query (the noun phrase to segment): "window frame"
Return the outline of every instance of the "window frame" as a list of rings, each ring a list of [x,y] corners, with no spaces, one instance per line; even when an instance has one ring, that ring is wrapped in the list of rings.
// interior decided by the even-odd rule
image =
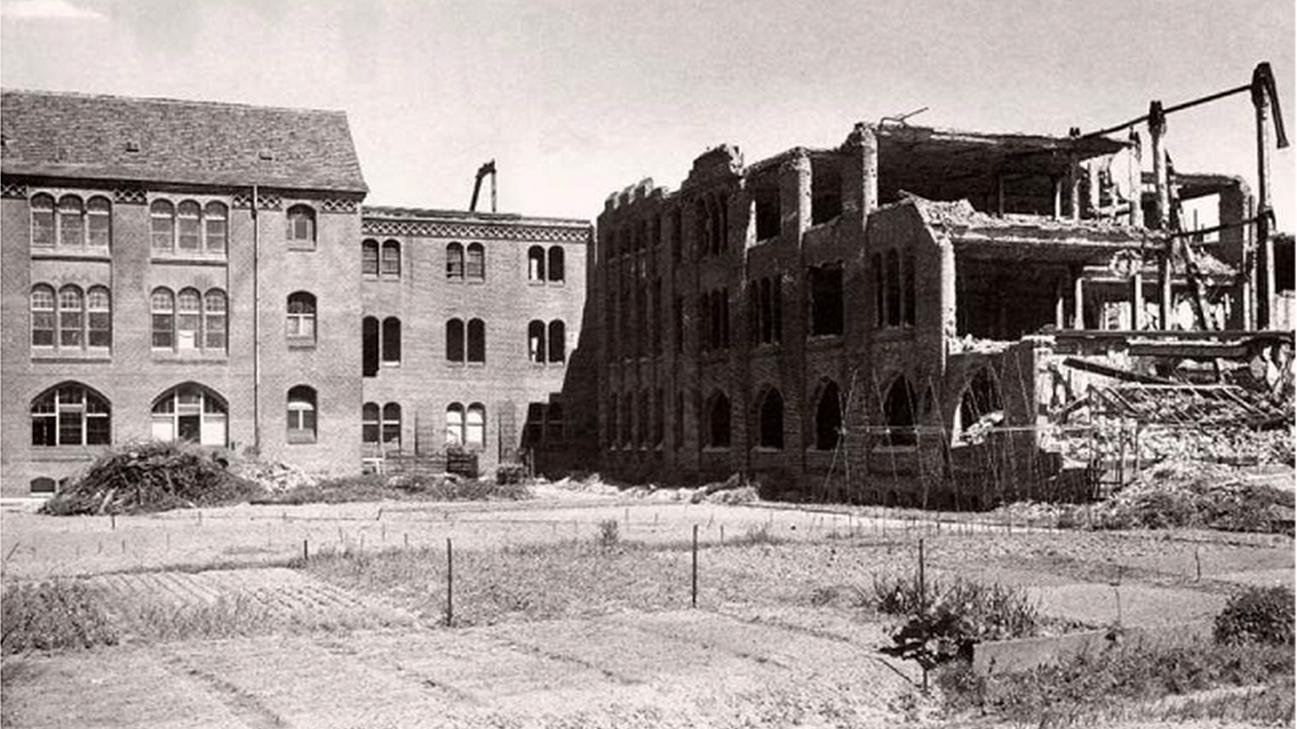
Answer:
[[[78,382],[67,381],[44,390],[30,401],[28,410],[31,429],[30,448],[37,449],[77,448],[112,445],[112,403],[100,393]],[[53,442],[38,442],[38,432],[52,438]],[[74,427],[77,434],[75,442],[65,437]],[[77,398],[64,398],[64,394],[78,394]],[[37,420],[45,421],[38,431]],[[93,435],[96,442],[90,442]]]
[[[300,290],[289,294],[286,300],[285,321],[286,326],[285,333],[286,339],[290,345],[299,346],[314,346],[318,340],[318,298],[309,291]],[[303,333],[304,327],[309,324],[309,333]]]
[[[393,238],[381,242],[379,249],[379,266],[378,275],[384,278],[400,278],[402,274],[401,244]],[[389,257],[389,251],[395,251],[394,256]]]
[[[286,442],[290,444],[309,444],[318,442],[319,421],[318,416],[318,392],[312,387],[305,385],[296,385],[288,390],[286,397]]]
[[[284,217],[285,223],[285,239],[290,250],[315,250],[317,246],[318,228],[318,217],[315,210],[312,206],[299,202],[288,207],[285,211]]]

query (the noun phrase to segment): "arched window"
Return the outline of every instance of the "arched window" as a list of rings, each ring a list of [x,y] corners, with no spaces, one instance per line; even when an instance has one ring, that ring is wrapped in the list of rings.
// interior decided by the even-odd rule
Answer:
[[[545,326],[544,322],[537,320],[532,320],[528,326],[529,360],[534,363],[544,363],[546,355],[545,332]]]
[[[884,424],[890,428],[887,438],[889,445],[912,445],[916,443],[916,434],[914,430],[916,423],[915,415],[917,402],[915,394],[908,380],[903,376],[898,376],[888,389],[883,410]]]
[[[475,318],[468,321],[467,332],[467,360],[471,363],[485,363],[485,329],[484,322],[480,319]]]
[[[367,239],[362,242],[362,274],[378,276],[379,272],[379,243],[375,240]]]
[[[886,252],[885,281],[887,322],[888,326],[899,326],[901,322],[901,291],[900,280],[901,274],[900,269],[899,256],[895,248]]]
[[[396,317],[388,317],[383,320],[382,327],[382,360],[384,364],[399,364],[402,358],[401,321]]]
[[[385,276],[394,276],[399,277],[401,273],[401,255],[399,242],[390,239],[382,243],[381,258],[381,273]]]
[[[228,408],[225,400],[210,390],[195,384],[188,383],[168,390],[154,401],[151,419],[151,431],[153,439],[164,441],[188,441],[210,446],[227,446],[227,434]]]
[[[88,201],[87,210],[87,241],[89,246],[100,248],[109,248],[111,243],[111,204],[107,198],[100,196],[95,196]]]
[[[565,253],[563,247],[557,245],[549,248],[548,255],[548,280],[552,282],[563,282],[565,279]]]
[[[84,206],[80,197],[73,195],[65,195],[59,199],[58,210],[59,246],[80,247],[85,246],[84,213]]]
[[[166,200],[155,200],[150,207],[151,235],[152,247],[155,252],[171,252],[174,248],[175,212],[172,204]]]
[[[198,252],[201,248],[201,238],[200,207],[197,202],[190,200],[180,202],[177,208],[178,236],[178,250],[186,252]]]
[[[782,449],[784,444],[783,427],[783,421],[784,407],[781,395],[777,389],[770,388],[764,394],[760,401],[759,414],[759,446],[766,448]]]
[[[208,252],[225,254],[227,248],[228,233],[227,222],[227,207],[222,203],[213,201],[208,203],[204,210],[205,247]]]
[[[288,208],[286,215],[286,237],[291,244],[305,245],[313,248],[316,240],[316,221],[314,209],[306,205],[298,204]]]
[[[871,265],[874,272],[875,302],[875,318],[877,327],[883,327],[887,321],[884,273],[882,255],[876,253],[871,258]]]
[[[42,193],[32,197],[30,203],[31,225],[31,246],[36,247],[54,247],[56,239],[55,208],[54,197]]]
[[[840,440],[841,417],[841,406],[839,389],[835,382],[829,380],[822,388],[816,407],[815,416],[815,449],[820,450],[832,450],[836,448]]]
[[[465,434],[465,445],[471,448],[481,448],[485,442],[485,432],[486,422],[485,409],[483,403],[472,403],[467,410]]]
[[[401,442],[401,406],[396,403],[386,403],[382,411],[382,441],[384,445],[392,445],[399,449]]]
[[[101,347],[105,348],[111,346],[112,333],[111,322],[111,298],[109,290],[101,285],[90,288],[87,294],[86,304],[87,314],[87,346],[92,347]]]
[[[446,414],[446,431],[445,442],[447,446],[462,446],[464,443],[464,409],[462,404],[458,403],[452,403],[447,407]]]
[[[461,363],[465,361],[465,337],[464,324],[462,320],[457,318],[446,321],[446,358],[448,362]]]
[[[566,345],[565,325],[563,321],[559,320],[554,320],[549,323],[548,330],[548,361],[554,363],[564,362],[566,354]]]
[[[176,348],[180,350],[199,349],[201,342],[201,325],[202,303],[200,294],[196,289],[187,288],[180,291],[177,296],[176,327]]]
[[[298,291],[289,295],[287,302],[286,334],[289,339],[298,342],[314,342],[316,338],[316,297],[308,292]]]
[[[51,347],[55,346],[56,320],[55,291],[50,285],[38,284],[32,287],[30,300],[31,318],[31,344],[35,347]]]
[[[315,390],[308,386],[300,385],[292,388],[288,391],[287,404],[287,443],[312,443],[316,442],[317,427],[316,406],[317,400]]]
[[[447,244],[446,253],[446,268],[447,278],[451,280],[462,280],[464,277],[464,250],[462,244],[455,242]]]
[[[227,349],[228,336],[227,327],[228,319],[227,315],[228,303],[225,293],[219,289],[211,289],[204,295],[204,348],[210,351],[218,351]]]
[[[730,424],[731,408],[729,399],[721,392],[716,392],[710,399],[707,409],[707,446],[715,448],[728,448],[730,444],[731,431]]]
[[[485,276],[485,260],[484,247],[479,243],[472,243],[467,246],[467,257],[465,275],[468,280],[484,280]]]
[[[32,400],[31,407],[32,446],[41,447],[96,445],[108,445],[111,441],[111,416],[109,403],[103,396],[77,383],[64,383],[47,390]]]
[[[172,292],[165,288],[157,288],[151,293],[152,347],[163,349],[173,349],[175,344],[174,327],[175,302]]]
[[[540,246],[531,246],[528,250],[528,280],[531,282],[540,282],[545,280],[546,273],[545,250]]]
[[[959,416],[959,421],[956,425],[956,431],[962,431],[975,424],[985,416],[1003,409],[998,388],[989,370],[983,367],[970,379],[961,397]]]
[[[78,287],[71,285],[66,285],[59,290],[58,301],[59,347],[79,348],[83,345],[84,305],[82,293]]]
[[[362,443],[380,443],[381,430],[380,411],[379,405],[375,403],[364,403],[362,407]]]
[[[377,317],[367,316],[362,319],[362,376],[371,377],[377,374],[379,367],[379,352],[380,326]]]

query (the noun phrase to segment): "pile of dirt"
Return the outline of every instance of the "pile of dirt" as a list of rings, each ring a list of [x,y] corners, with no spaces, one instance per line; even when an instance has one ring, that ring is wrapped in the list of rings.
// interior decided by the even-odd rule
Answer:
[[[41,513],[57,515],[86,514],[124,514],[162,511],[175,508],[236,503],[247,501],[262,491],[257,484],[236,475],[229,470],[226,462],[207,449],[193,444],[154,441],[120,446],[100,456],[81,477],[42,506]]]
[[[1191,527],[1250,532],[1291,531],[1294,493],[1247,480],[1237,469],[1193,461],[1169,461],[1143,472],[1135,482],[1117,492],[1102,505],[1101,519],[1106,526],[1121,528],[1141,527],[1146,528]]]

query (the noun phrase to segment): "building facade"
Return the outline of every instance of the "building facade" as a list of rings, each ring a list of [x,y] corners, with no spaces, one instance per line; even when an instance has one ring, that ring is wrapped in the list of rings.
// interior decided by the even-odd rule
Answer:
[[[1171,245],[1155,181],[1140,169],[1137,146],[1111,139],[967,133],[890,124],[860,124],[837,149],[795,149],[747,166],[736,148],[724,145],[699,156],[677,192],[644,181],[610,196],[598,221],[598,253],[589,300],[599,353],[587,376],[599,378],[599,395],[586,409],[597,425],[603,471],[631,481],[710,481],[740,472],[763,480],[773,495],[983,508],[1018,488],[1023,498],[1061,487],[1062,458],[1046,449],[1043,435],[1056,388],[1085,389],[1060,362],[1082,356],[1130,358],[1132,335],[1175,343],[1203,328],[1198,358],[1213,347],[1239,346],[1246,283],[1230,263],[1244,260],[1247,188],[1238,179],[1206,175],[1173,175],[1172,217],[1191,199],[1204,198],[1222,225],[1191,258],[1159,254]],[[975,426],[987,418],[996,426],[989,438]],[[1195,326],[1195,307],[1201,307],[1209,326]]]
[[[483,467],[519,455],[529,414],[554,423],[549,432],[561,439],[561,407],[548,407],[579,329],[588,223],[501,215],[361,208],[367,191],[344,113],[199,102],[5,90],[0,168],[0,375],[4,397],[0,409],[0,494],[49,494],[108,447],[148,439],[181,440],[294,464],[319,474],[357,474],[366,459],[456,447],[480,454]],[[539,282],[529,267],[534,247],[544,251]],[[545,324],[538,340],[529,339],[533,319]],[[464,347],[461,360],[450,358],[454,341]],[[456,341],[453,321],[464,324]]]

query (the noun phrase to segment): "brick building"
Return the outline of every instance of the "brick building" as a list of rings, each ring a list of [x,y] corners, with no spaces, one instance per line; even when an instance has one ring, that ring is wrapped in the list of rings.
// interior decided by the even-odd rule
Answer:
[[[597,423],[602,469],[625,480],[706,481],[746,472],[807,496],[979,508],[1007,495],[1005,491],[1062,488],[1062,460],[1047,448],[1041,433],[1056,389],[1084,387],[1060,361],[1091,356],[1130,360],[1145,340],[1177,350],[1185,362],[1242,346],[1256,280],[1236,275],[1245,256],[1248,190],[1239,178],[1171,173],[1171,185],[1140,171],[1138,146],[1102,137],[1058,137],[957,132],[896,124],[860,125],[835,149],[797,148],[747,166],[736,147],[721,146],[698,157],[677,192],[646,180],[609,197],[600,216],[589,322],[599,354],[578,381],[598,376],[598,399],[573,419]],[[1177,238],[1164,229],[1190,203],[1208,207],[1223,229],[1193,240],[1196,256],[1157,256]],[[997,426],[988,439],[973,427],[989,415]],[[1199,303],[1210,325],[1194,326]]]
[[[182,439],[293,463],[310,471],[333,474],[359,473],[364,458],[443,452],[449,443],[480,454],[484,468],[516,455],[524,437],[562,439],[562,408],[551,404],[580,325],[589,223],[505,215],[361,207],[367,191],[344,113],[215,103],[5,90],[0,151],[0,376],[4,382],[0,414],[0,494],[48,493],[109,445],[144,439]]]

